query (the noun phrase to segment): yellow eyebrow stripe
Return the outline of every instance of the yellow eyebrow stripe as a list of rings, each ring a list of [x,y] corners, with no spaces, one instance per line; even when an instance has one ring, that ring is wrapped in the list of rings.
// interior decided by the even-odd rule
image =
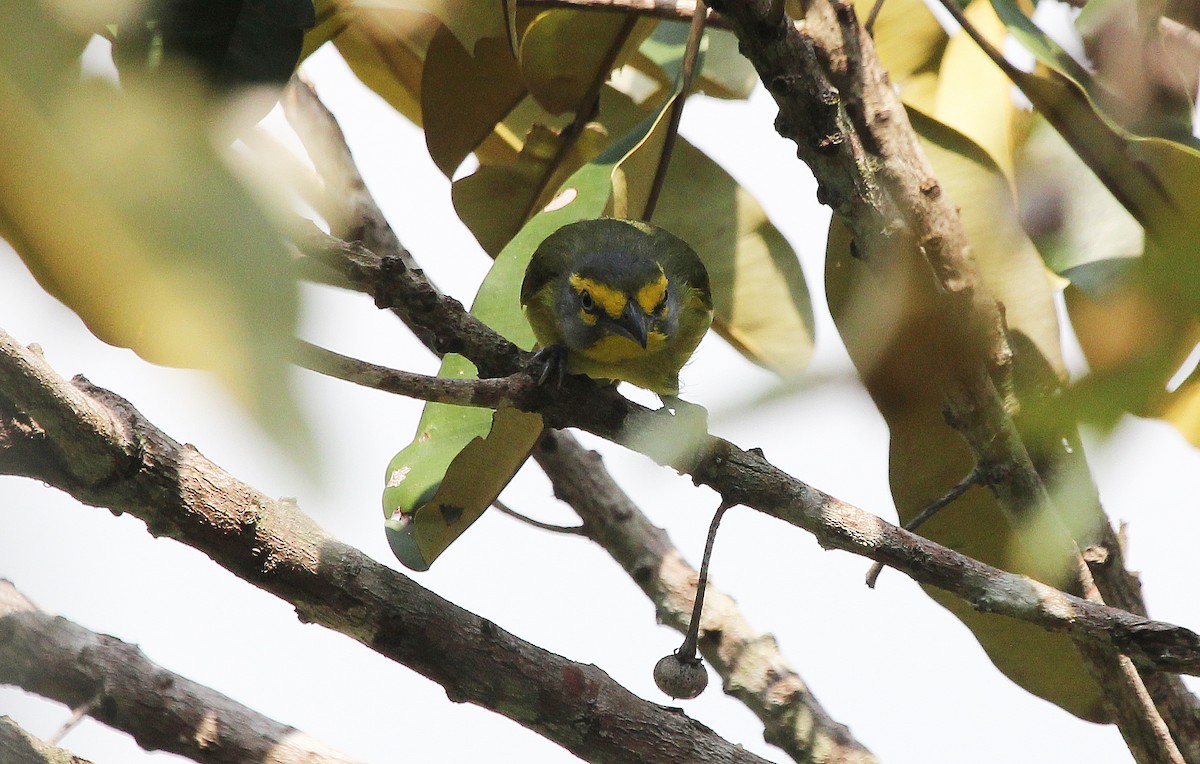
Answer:
[[[667,280],[661,269],[657,280],[641,287],[637,292],[636,299],[645,313],[650,314],[658,307],[665,297],[667,286]]]
[[[585,290],[589,292],[596,303],[601,306],[607,315],[611,318],[616,319],[624,312],[627,302],[627,298],[625,294],[604,284],[577,274],[572,274],[569,278],[569,283],[575,291],[581,293]]]

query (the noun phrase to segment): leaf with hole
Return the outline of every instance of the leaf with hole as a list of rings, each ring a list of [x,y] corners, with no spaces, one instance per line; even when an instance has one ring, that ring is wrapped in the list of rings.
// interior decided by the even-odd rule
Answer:
[[[413,442],[395,456],[388,468],[383,500],[388,540],[400,562],[415,570],[424,570],[490,506],[525,460],[542,430],[542,417],[503,407],[496,411],[428,403]],[[471,308],[475,315],[522,348],[532,349],[535,339],[520,307],[519,290],[530,256],[545,237],[567,223],[611,213],[621,182],[642,186],[650,181],[642,174],[623,177],[621,168],[640,152],[659,144],[673,97],[666,100],[658,113],[644,120],[592,162],[575,172],[560,189],[554,201],[525,224],[497,257]],[[475,376],[473,365],[461,356],[450,354],[444,360],[439,375],[458,378]],[[644,197],[646,191],[635,188],[632,193]]]

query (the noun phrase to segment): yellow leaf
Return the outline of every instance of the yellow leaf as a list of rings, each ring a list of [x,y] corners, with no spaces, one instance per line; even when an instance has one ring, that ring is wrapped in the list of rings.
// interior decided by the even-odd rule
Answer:
[[[552,9],[539,14],[526,29],[520,44],[520,69],[531,94],[549,113],[558,114],[591,107],[583,101],[598,79],[602,82],[607,79],[611,69],[620,66],[623,56],[614,54],[613,46],[620,46],[621,50],[632,51],[653,28],[654,22],[639,21],[629,26],[626,15],[568,9]],[[609,71],[600,71],[606,62],[610,64]]]
[[[479,39],[473,55],[469,53],[445,27],[434,35],[427,52],[421,86],[421,102],[427,144],[432,158],[443,173],[450,177],[461,163],[495,128],[527,93],[505,37]]]

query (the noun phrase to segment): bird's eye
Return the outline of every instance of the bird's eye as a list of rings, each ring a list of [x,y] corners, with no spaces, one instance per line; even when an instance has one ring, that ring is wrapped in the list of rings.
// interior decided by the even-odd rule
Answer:
[[[581,307],[587,311],[592,311],[595,307],[595,301],[589,291],[585,290],[580,292],[579,298]]]

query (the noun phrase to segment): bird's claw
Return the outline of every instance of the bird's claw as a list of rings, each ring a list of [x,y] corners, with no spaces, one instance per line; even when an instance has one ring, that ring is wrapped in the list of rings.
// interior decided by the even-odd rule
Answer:
[[[556,389],[561,387],[567,372],[567,349],[560,345],[550,345],[537,350],[529,364],[529,372],[536,379],[539,386],[543,386],[552,380]]]

